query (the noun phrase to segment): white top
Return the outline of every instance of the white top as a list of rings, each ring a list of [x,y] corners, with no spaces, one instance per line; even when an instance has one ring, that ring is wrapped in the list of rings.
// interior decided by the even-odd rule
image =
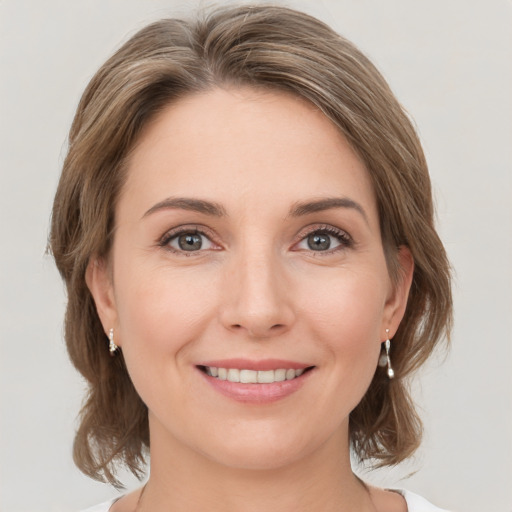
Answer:
[[[396,490],[405,498],[409,512],[450,512],[446,510],[438,508],[430,503],[422,497],[406,490]],[[108,512],[113,503],[119,499],[118,497],[98,505],[94,506],[81,512]]]

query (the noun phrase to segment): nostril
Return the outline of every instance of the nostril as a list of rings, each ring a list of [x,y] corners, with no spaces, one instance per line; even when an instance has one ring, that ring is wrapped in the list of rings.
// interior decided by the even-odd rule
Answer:
[[[238,323],[228,321],[224,324],[228,330],[238,333],[245,332],[250,338],[263,339],[279,335],[287,331],[289,327],[286,322],[273,323],[272,320],[276,320],[278,319],[263,318],[265,317],[259,318],[255,316],[248,316],[245,322],[244,321],[240,322],[240,318]]]

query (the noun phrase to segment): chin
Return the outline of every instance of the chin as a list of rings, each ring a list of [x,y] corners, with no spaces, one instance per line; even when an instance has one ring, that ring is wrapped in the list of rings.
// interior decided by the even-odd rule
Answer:
[[[241,448],[233,449],[227,448],[222,453],[212,454],[213,461],[228,468],[251,471],[265,471],[278,470],[291,465],[302,458],[302,454],[284,449],[276,450],[271,448],[250,446],[245,449]]]
[[[283,429],[276,434],[266,429],[256,433],[248,432],[244,435],[233,436],[229,439],[220,437],[217,443],[208,447],[206,453],[211,460],[226,467],[247,470],[261,471],[266,470],[275,470],[290,466],[303,459],[309,454],[317,450],[321,442],[315,442],[311,439],[309,443],[304,444],[304,435],[294,435],[287,430]]]

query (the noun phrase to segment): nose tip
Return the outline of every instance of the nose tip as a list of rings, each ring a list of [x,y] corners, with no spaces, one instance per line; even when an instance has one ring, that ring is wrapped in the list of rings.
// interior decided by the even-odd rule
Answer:
[[[269,262],[251,266],[247,265],[240,266],[233,272],[225,287],[226,299],[222,309],[221,320],[225,328],[233,332],[243,333],[253,339],[264,339],[274,337],[287,331],[294,322],[294,315],[291,298],[283,272]]]

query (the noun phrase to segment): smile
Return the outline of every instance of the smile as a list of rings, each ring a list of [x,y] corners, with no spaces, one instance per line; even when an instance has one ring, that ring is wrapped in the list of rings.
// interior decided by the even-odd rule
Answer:
[[[278,359],[253,360],[242,358],[227,359],[211,361],[204,361],[195,366],[208,385],[215,391],[238,402],[255,404],[268,404],[286,398],[301,389],[310,378],[317,366],[310,366],[300,362]]]
[[[291,380],[301,376],[306,371],[312,367],[304,369],[281,368],[274,370],[259,370],[259,371],[248,369],[226,368],[210,366],[202,366],[199,368],[208,375],[217,379],[235,383],[252,384],[269,384]]]

